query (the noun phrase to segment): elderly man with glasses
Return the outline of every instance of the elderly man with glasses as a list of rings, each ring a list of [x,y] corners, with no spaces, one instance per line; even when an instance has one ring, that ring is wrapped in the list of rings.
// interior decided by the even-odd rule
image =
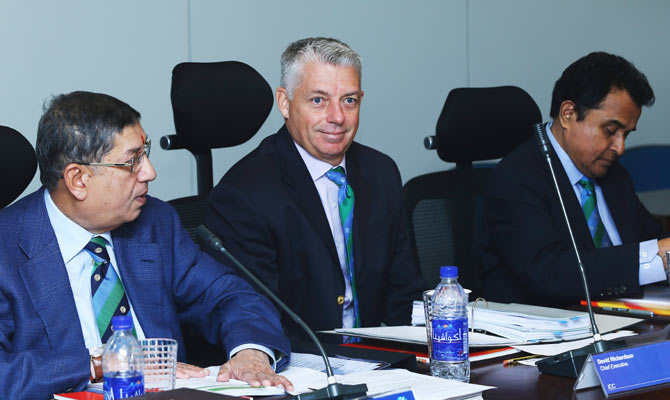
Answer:
[[[246,380],[253,385],[283,385],[291,390],[291,383],[273,371],[287,363],[290,350],[274,307],[228,268],[202,253],[185,232],[176,213],[169,205],[147,195],[149,182],[157,177],[149,157],[151,143],[140,124],[140,114],[124,102],[107,95],[85,92],[74,92],[53,98],[39,122],[36,150],[43,187],[0,212],[0,365],[0,398],[49,398],[52,393],[70,390],[82,390],[87,382],[101,377],[94,357],[111,334],[110,322],[113,315],[131,315],[138,338],[169,337],[179,341],[178,359],[185,362],[185,351],[179,325],[184,322],[199,328],[207,340],[226,349],[230,358],[220,369],[218,379],[224,381],[231,378]],[[207,371],[197,367],[179,363],[177,377],[204,376]]]

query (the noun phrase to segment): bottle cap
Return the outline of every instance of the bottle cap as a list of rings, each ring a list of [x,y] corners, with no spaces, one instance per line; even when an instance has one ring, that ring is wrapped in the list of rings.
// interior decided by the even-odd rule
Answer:
[[[112,327],[113,331],[115,331],[127,329],[131,329],[133,328],[133,324],[132,317],[127,315],[123,316],[116,316],[112,318]]]
[[[458,276],[458,267],[454,266],[442,266],[440,269],[440,277],[443,278],[457,278]]]

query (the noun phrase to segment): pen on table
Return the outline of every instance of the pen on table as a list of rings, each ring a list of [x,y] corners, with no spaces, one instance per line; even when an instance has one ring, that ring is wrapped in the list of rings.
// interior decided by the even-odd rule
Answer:
[[[530,356],[516,357],[518,358],[507,359],[503,361],[503,366],[505,366],[513,364],[518,362],[518,361],[535,358],[540,358],[544,356],[538,355],[528,355]]]
[[[626,313],[643,317],[652,318],[654,317],[654,312],[652,311],[636,309],[623,308],[611,307],[600,307],[605,311],[622,312]]]

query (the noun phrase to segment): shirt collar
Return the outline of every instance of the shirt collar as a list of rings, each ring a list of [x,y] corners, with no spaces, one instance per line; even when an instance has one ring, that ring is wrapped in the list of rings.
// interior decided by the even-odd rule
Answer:
[[[346,171],[346,154],[342,160],[337,166],[333,166],[326,162],[318,159],[312,155],[296,142],[294,140],[294,143],[303,161],[304,162],[313,181],[315,181],[324,176],[326,172],[335,167],[340,166]]]
[[[546,134],[550,141],[566,173],[571,184],[573,185],[577,184],[582,177],[585,177],[583,173],[579,171],[572,161],[569,156],[556,140],[551,130],[550,130],[553,121],[546,124]]]
[[[64,263],[66,264],[79,253],[94,236],[101,236],[106,239],[109,245],[113,249],[110,231],[99,234],[93,234],[88,231],[67,217],[55,204],[52,199],[48,190],[44,190],[44,199],[48,216],[56,237]]]

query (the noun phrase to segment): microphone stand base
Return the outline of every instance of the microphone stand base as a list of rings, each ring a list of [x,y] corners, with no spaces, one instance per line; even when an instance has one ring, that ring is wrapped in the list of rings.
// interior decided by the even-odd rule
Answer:
[[[345,400],[365,397],[368,389],[366,384],[350,385],[346,385],[339,383],[332,383],[327,386],[318,390],[300,394],[295,396],[289,397],[288,400],[319,400],[330,399]]]
[[[621,342],[610,342],[602,340],[578,349],[568,351],[554,356],[548,357],[537,362],[536,364],[540,372],[544,374],[555,375],[573,378],[577,378],[589,354],[593,354],[625,348],[625,343]]]

